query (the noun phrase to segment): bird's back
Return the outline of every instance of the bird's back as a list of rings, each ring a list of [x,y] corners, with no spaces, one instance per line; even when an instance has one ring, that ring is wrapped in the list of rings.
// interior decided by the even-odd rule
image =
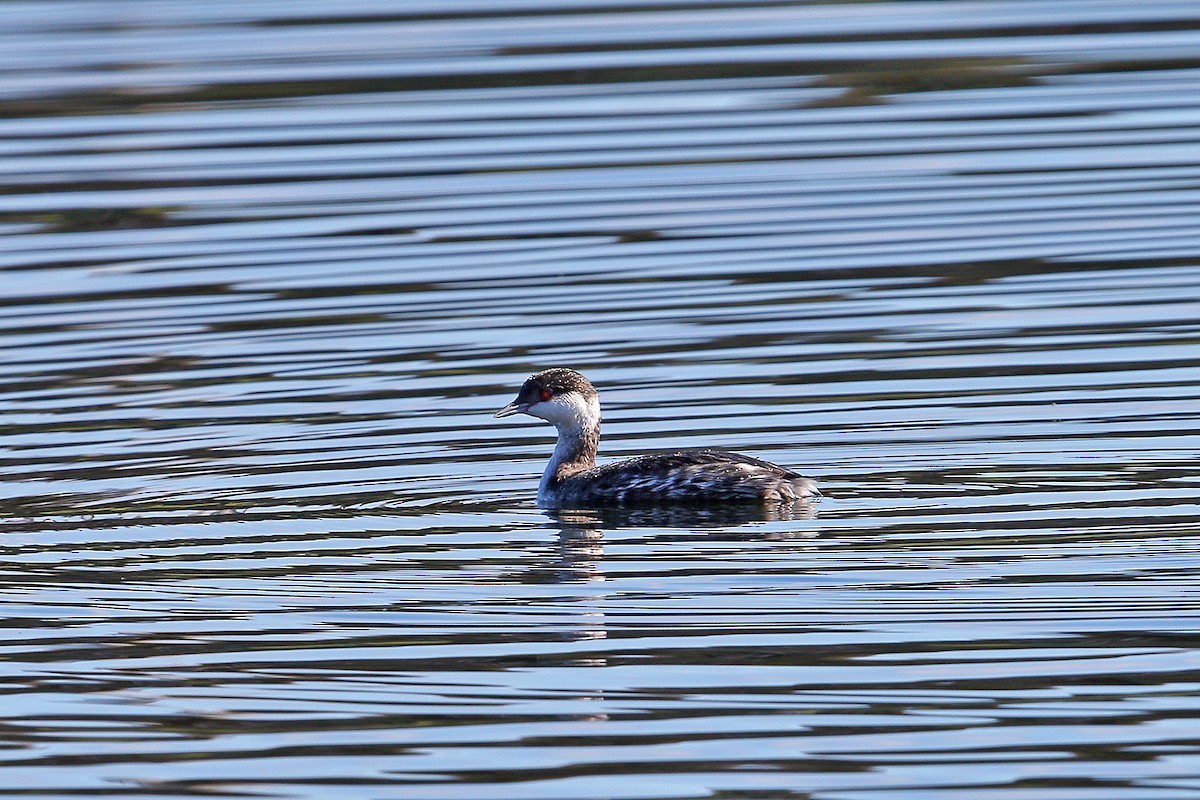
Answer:
[[[642,456],[585,470],[547,486],[548,499],[559,505],[637,505],[667,502],[713,503],[752,502],[770,504],[789,503],[817,494],[815,483],[795,472],[765,461],[736,453],[714,450],[687,450]]]

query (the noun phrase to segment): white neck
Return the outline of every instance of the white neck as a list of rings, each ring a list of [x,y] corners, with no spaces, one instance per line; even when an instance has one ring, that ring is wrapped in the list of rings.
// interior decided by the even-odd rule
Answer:
[[[539,497],[544,497],[554,482],[568,476],[572,473],[588,469],[594,466],[599,437],[601,414],[598,398],[594,396],[587,398],[576,392],[571,392],[531,406],[529,413],[555,424],[558,434],[555,449],[543,475],[539,488]]]

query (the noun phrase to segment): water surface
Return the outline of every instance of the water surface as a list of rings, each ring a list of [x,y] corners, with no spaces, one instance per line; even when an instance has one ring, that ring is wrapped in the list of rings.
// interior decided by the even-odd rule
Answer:
[[[708,3],[684,0],[615,6],[611,1],[148,3],[25,2],[0,4],[0,417],[5,478],[0,497],[0,795],[76,798],[789,798],[829,800],[1171,800],[1200,792],[1196,454],[1200,446],[1200,10],[1191,2]],[[716,445],[786,464],[819,479],[826,496],[814,507],[768,518],[736,513],[542,513],[533,500],[553,431],[529,419],[491,419],[529,373],[552,364],[580,368],[602,389],[605,457]]]

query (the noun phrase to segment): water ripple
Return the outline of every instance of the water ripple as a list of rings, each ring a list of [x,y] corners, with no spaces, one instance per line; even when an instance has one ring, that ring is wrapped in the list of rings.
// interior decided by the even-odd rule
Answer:
[[[75,2],[0,4],[1,269],[0,490],[0,794],[66,797],[525,798],[759,797],[1086,800],[1192,798],[1200,782],[1196,749],[1197,505],[1200,144],[1198,14],[1183,0],[803,4],[677,0],[619,6],[601,0],[183,4],[153,1],[127,7]],[[526,374],[552,363],[579,367],[602,389],[606,457],[716,444],[784,463],[821,479],[821,501],[774,514],[725,509],[541,513],[533,498],[553,432],[531,421],[491,419]]]

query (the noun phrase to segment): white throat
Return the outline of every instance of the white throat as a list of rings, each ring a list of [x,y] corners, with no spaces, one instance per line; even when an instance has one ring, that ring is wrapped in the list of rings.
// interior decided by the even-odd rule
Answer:
[[[568,392],[548,400],[536,403],[527,410],[529,414],[547,420],[556,426],[558,436],[554,452],[543,475],[539,488],[539,498],[546,496],[550,484],[564,464],[579,465],[585,468],[594,465],[595,448],[598,441],[601,413],[598,398],[594,395],[586,398],[578,392]]]

